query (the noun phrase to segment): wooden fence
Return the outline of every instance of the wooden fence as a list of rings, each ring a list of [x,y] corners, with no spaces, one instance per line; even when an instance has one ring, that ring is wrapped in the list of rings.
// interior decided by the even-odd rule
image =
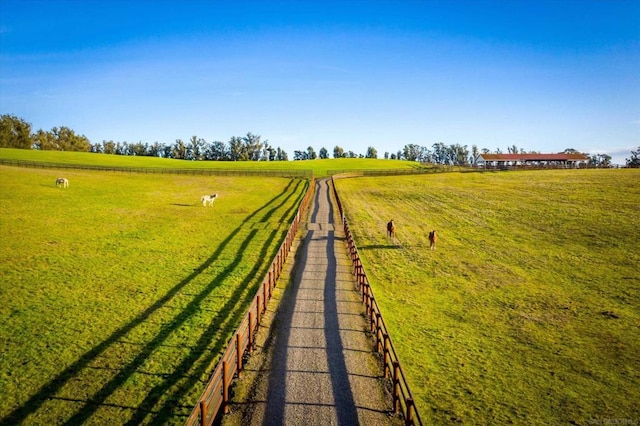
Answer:
[[[448,166],[435,166],[431,167],[420,167],[408,168],[386,169],[365,169],[359,170],[355,169],[327,170],[327,175],[339,177],[353,177],[376,176],[397,176],[408,175],[429,174],[453,170],[453,168]]]
[[[406,425],[419,425],[423,424],[417,409],[405,375],[400,365],[399,357],[392,343],[391,338],[371,288],[356,246],[345,216],[344,210],[332,178],[333,190],[343,224],[346,238],[355,274],[357,278],[357,285],[362,295],[362,301],[365,305],[366,314],[369,319],[371,331],[375,338],[376,351],[383,354],[383,376],[392,381],[393,410],[395,414],[402,413],[404,417]]]
[[[148,174],[167,174],[190,175],[213,176],[248,176],[271,177],[300,178],[312,179],[313,174],[312,170],[274,170],[240,169],[196,168],[191,169],[171,168],[137,167],[119,167],[61,163],[42,162],[22,160],[0,159],[0,165],[33,168],[40,168],[70,170],[83,170]]]
[[[270,267],[248,310],[211,375],[210,379],[197,404],[193,409],[185,424],[187,426],[202,425],[211,425],[221,411],[227,414],[229,399],[229,389],[233,378],[241,375],[243,368],[243,356],[254,351],[255,336],[262,316],[265,312],[273,290],[279,277],[297,232],[301,218],[307,209],[315,188],[315,178],[312,178],[308,189],[287,234]]]

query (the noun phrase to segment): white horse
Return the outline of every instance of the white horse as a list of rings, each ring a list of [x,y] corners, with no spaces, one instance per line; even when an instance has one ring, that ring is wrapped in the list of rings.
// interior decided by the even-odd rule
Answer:
[[[213,194],[211,195],[203,195],[201,198],[202,203],[204,207],[208,206],[206,205],[213,206],[213,203],[218,196],[218,194]]]
[[[59,178],[56,179],[56,187],[68,188],[67,187],[69,186],[69,182],[68,179],[59,177]]]

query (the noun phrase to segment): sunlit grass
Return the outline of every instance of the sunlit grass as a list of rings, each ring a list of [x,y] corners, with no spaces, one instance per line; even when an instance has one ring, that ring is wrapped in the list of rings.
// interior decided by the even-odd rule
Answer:
[[[308,185],[306,181],[275,178],[210,177],[108,173],[67,170],[62,173],[71,181],[68,189],[56,188],[54,182],[61,171],[0,166],[0,392],[0,424],[106,423],[117,422],[165,422],[181,424],[198,399],[212,367],[245,311],[281,242]],[[201,194],[219,193],[213,207],[204,208],[200,202]]]
[[[581,424],[604,419],[639,419],[640,415],[640,281],[637,269],[640,262],[640,170],[572,170],[473,174],[444,174],[414,177],[361,178],[336,181],[372,285],[416,397],[421,414],[430,423],[461,422],[475,424]],[[390,218],[396,221],[398,241],[393,243],[385,237],[385,224]],[[429,251],[427,233],[436,228],[440,238],[436,251]]]
[[[149,157],[141,157],[79,152],[45,151],[14,149],[0,148],[0,159],[19,160],[80,165],[90,165],[108,167],[170,168],[171,169],[232,169],[269,171],[282,170],[313,171],[316,177],[325,177],[329,171],[338,170],[404,169],[420,167],[419,163],[407,161],[362,158],[354,159],[321,159],[302,161],[273,161],[269,162],[259,161],[190,161]]]

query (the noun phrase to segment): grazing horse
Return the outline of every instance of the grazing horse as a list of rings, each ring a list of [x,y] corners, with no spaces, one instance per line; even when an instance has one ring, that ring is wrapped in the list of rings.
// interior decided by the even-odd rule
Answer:
[[[431,250],[435,250],[436,246],[437,238],[438,240],[436,230],[432,230],[429,234],[430,248]]]
[[[217,194],[213,194],[211,195],[205,195],[201,197],[202,204],[206,207],[207,205],[212,206],[213,206],[213,203],[218,196]]]
[[[58,187],[67,188],[69,185],[68,179],[59,177],[59,178],[56,179],[56,187]]]
[[[387,235],[388,237],[395,238],[395,234],[396,228],[395,224],[393,220],[390,220],[387,225]]]

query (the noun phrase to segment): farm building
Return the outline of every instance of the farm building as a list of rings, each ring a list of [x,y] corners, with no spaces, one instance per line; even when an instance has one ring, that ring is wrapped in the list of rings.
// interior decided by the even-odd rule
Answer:
[[[478,160],[478,165],[482,167],[494,167],[523,166],[532,166],[543,167],[547,166],[556,167],[578,167],[582,164],[588,163],[589,157],[583,154],[575,153],[568,154],[562,153],[560,154],[481,154]]]

